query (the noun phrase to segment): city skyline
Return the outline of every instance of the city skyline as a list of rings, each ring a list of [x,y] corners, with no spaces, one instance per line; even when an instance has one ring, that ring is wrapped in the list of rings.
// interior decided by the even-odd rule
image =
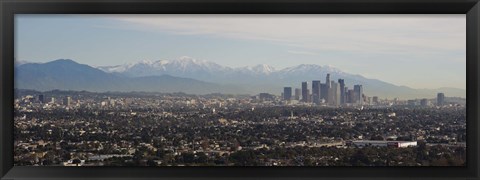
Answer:
[[[17,89],[14,103],[15,111],[15,139],[14,158],[16,166],[232,166],[465,166],[467,161],[466,155],[466,102],[453,99],[447,99],[444,93],[438,93],[437,99],[405,100],[373,98],[365,102],[346,104],[341,106],[325,104],[317,105],[307,102],[285,100],[281,97],[264,93],[254,96],[235,96],[218,94],[202,95],[190,95],[182,93],[159,94],[155,93],[129,93],[109,92],[101,93],[82,91],[57,91],[43,92]]]
[[[347,72],[415,88],[427,88],[452,87],[465,89],[466,80],[465,75],[465,15],[388,15],[381,17],[369,15],[252,15],[227,15],[216,17],[209,15],[192,16],[184,15],[145,15],[141,16],[125,15],[108,16],[92,15],[21,15],[16,17],[16,56],[19,61],[42,62],[64,58],[95,66],[124,64],[144,60],[171,60],[183,56],[190,56],[197,59],[211,61],[224,66],[234,67],[251,66],[258,64],[268,64],[280,69],[297,64],[307,64],[328,65],[339,68]],[[432,76],[422,76],[429,73]]]

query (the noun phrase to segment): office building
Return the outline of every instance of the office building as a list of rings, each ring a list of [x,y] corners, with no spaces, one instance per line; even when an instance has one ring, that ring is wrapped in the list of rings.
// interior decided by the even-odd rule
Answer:
[[[327,83],[322,83],[324,84],[320,84],[320,99],[322,99],[326,101],[324,102],[328,102],[328,90]]]
[[[445,97],[444,93],[438,93],[437,96],[437,106],[441,106],[445,105]]]
[[[295,88],[295,92],[294,99],[296,100],[300,100],[301,89],[299,88]]]
[[[302,87],[301,85],[302,89],[302,101],[305,102],[309,102],[308,98],[309,100],[308,86],[308,82],[302,82]]]
[[[421,106],[426,107],[428,106],[428,99],[424,98],[425,99],[421,99],[420,104]]]
[[[331,105],[335,106],[339,105],[340,101],[340,88],[339,84],[334,81],[331,81],[331,86],[329,90],[329,96],[328,103]]]
[[[355,103],[362,105],[363,103],[363,86],[361,85],[354,85],[355,100],[354,104]]]
[[[289,101],[287,100],[291,100],[292,96],[292,87],[284,87],[283,98],[283,99]]]
[[[329,89],[331,87],[330,74],[327,74],[326,79],[326,84]]]
[[[344,104],[346,103],[345,99],[346,101],[345,91],[346,93],[344,79],[338,79],[338,81],[340,88],[340,105]]]
[[[373,96],[372,100],[373,98],[373,104],[375,104],[375,105],[379,104],[379,101],[378,96]]]
[[[319,80],[315,80],[313,81],[312,82],[312,102],[316,104],[320,104],[320,93],[321,95],[320,88],[320,84],[321,84]]]
[[[38,101],[43,104],[44,102],[45,104],[45,99],[43,94],[39,94],[41,95],[38,95]]]
[[[71,103],[71,97],[69,96],[65,97],[64,97],[63,101],[63,105],[68,106],[66,107],[70,107]]]
[[[333,85],[330,81],[330,88],[328,90],[328,96],[327,101],[329,105],[334,105],[334,96]]]
[[[355,94],[354,90],[348,90],[347,93],[348,91],[347,95],[348,94],[347,98],[347,102],[350,103],[356,103],[355,98],[356,97]]]

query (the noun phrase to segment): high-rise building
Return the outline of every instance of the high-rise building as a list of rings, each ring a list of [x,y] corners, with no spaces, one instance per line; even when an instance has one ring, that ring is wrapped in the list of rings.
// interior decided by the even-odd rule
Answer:
[[[299,88],[295,88],[295,92],[294,99],[296,100],[300,100],[301,89]]]
[[[378,99],[379,101],[378,96],[373,96],[372,100],[373,99],[372,101],[374,102],[372,103],[376,105],[379,104],[379,103]]]
[[[71,98],[72,97],[68,96],[64,98],[63,101],[63,105],[67,106],[68,108],[71,104]]]
[[[340,88],[339,84],[334,81],[331,81],[331,86],[329,90],[329,94],[328,103],[331,105],[335,106],[339,105],[340,99]]]
[[[302,82],[302,101],[305,102],[309,102],[308,99],[309,95],[308,90],[308,82]]]
[[[330,74],[327,74],[326,79],[326,84],[329,89],[331,87]]]
[[[437,96],[437,106],[443,106],[445,103],[445,97],[444,93],[438,93]]]
[[[345,91],[346,93],[344,79],[338,79],[338,81],[340,88],[340,105],[344,104],[346,103],[345,99],[346,101]]]
[[[356,103],[355,99],[356,95],[355,97],[355,91],[353,90],[348,90],[348,94],[347,92],[348,96],[347,101],[349,103]]]
[[[335,104],[336,106],[341,105],[341,94],[342,88],[340,88],[340,84],[339,83],[335,83],[336,87],[335,92],[334,90],[335,94]],[[334,83],[334,81],[331,82]]]
[[[320,86],[321,82],[319,80],[316,80],[312,81],[312,99],[313,103],[318,104],[320,104],[320,94],[321,94],[320,90]]]
[[[292,96],[292,87],[284,87],[283,98],[283,99],[289,101],[287,100],[291,100]]]
[[[307,89],[307,101],[305,101],[309,103],[313,101],[312,100],[310,89]]]
[[[41,95],[38,95],[38,101],[43,104],[44,103],[45,103],[44,95],[43,94],[39,94]]]
[[[361,85],[354,85],[355,98],[355,102],[353,103],[362,104],[363,104],[363,86]]]
[[[326,101],[324,102],[328,102],[328,90],[327,83],[323,83],[321,84],[320,85],[320,99],[322,99]]]
[[[344,103],[348,103],[348,89],[349,91],[348,87],[344,87],[344,91],[343,89],[344,93]]]
[[[428,99],[424,98],[425,99],[421,99],[420,104],[421,106],[426,107],[428,106]]]

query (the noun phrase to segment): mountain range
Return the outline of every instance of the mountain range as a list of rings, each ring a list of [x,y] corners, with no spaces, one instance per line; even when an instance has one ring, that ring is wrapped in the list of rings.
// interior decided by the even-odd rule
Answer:
[[[46,63],[27,63],[15,67],[15,88],[22,89],[30,89],[42,91],[47,91],[56,89],[63,90],[82,90],[98,92],[115,91],[121,91],[126,92],[135,91],[158,92],[182,92],[194,94],[225,93],[242,93],[241,88],[205,82],[193,79],[177,77],[167,75],[136,77],[127,77],[105,72],[96,68],[83,64],[79,64],[72,60],[61,59]]]
[[[264,64],[253,66],[234,68],[223,66],[212,62],[186,57],[181,57],[173,60],[142,61],[120,65],[94,67],[77,63],[72,60],[61,59],[45,63],[25,63],[15,66],[16,77],[16,88],[42,90],[62,89],[69,90],[112,91],[142,91],[181,92],[198,94],[217,93],[229,93],[256,94],[264,92],[279,94],[283,91],[283,87],[290,86],[298,89],[303,81],[319,80],[324,84],[326,73],[331,74],[331,80],[345,79],[346,86],[351,89],[355,84],[362,84],[366,96],[378,96],[382,98],[434,98],[438,92],[444,92],[446,96],[465,97],[466,92],[464,89],[452,88],[426,89],[414,89],[409,87],[396,85],[375,79],[366,78],[360,75],[350,74],[333,67],[308,64],[303,64],[278,70],[268,65]]]

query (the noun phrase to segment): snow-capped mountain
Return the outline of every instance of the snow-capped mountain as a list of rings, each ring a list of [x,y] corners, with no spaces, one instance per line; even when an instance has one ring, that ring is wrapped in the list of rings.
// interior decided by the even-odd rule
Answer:
[[[109,73],[116,73],[132,77],[152,76],[161,75],[169,75],[185,77],[194,77],[199,76],[204,77],[210,74],[215,73],[230,71],[230,68],[224,67],[215,63],[203,60],[199,60],[186,56],[181,57],[170,61],[166,60],[160,60],[156,61],[144,60],[138,62],[121,65],[111,66],[101,66],[96,68]]]
[[[236,72],[248,74],[263,75],[268,75],[272,73],[276,72],[276,69],[273,67],[269,65],[263,64],[258,64],[260,65],[253,66],[249,66],[237,68],[235,70]]]
[[[320,72],[339,73],[344,73],[338,69],[331,66],[323,66],[311,64],[304,64],[279,70],[276,69],[272,66],[266,64],[262,64],[251,66],[232,68],[224,66],[208,61],[195,59],[187,56],[184,56],[170,61],[168,60],[162,60],[154,61],[144,60],[133,63],[113,66],[99,66],[98,69],[110,73],[118,73],[129,76],[136,77],[168,74],[171,75],[177,75],[189,77],[196,77],[209,74],[217,76],[219,72],[228,75],[260,75],[264,76],[289,75],[312,74]]]
[[[268,65],[263,64],[249,67],[231,68],[207,61],[186,57],[181,57],[176,59],[152,61],[146,60],[122,65],[98,67],[94,68],[87,65],[82,65],[70,60],[59,60],[46,63],[28,63],[16,66],[16,78],[20,83],[18,87],[41,89],[57,88],[98,90],[111,91],[136,90],[149,91],[177,91],[197,93],[220,92],[239,92],[253,94],[263,92],[280,94],[284,87],[300,88],[302,82],[310,82],[315,79],[325,83],[326,75],[330,73],[330,80],[335,81],[339,79],[344,79],[346,86],[351,89],[354,85],[359,84],[363,85],[365,94],[369,96],[378,96],[384,98],[424,98],[435,97],[437,92],[443,92],[449,96],[465,97],[466,91],[461,89],[414,89],[404,86],[400,86],[375,79],[366,78],[360,75],[350,74],[332,66],[325,66],[310,64],[303,64],[278,70]],[[66,87],[66,83],[71,85]]]
[[[321,74],[325,74],[327,73],[340,75],[341,74],[346,74],[340,70],[339,69],[332,66],[323,66],[312,64],[302,64],[297,66],[289,67],[285,68],[281,70],[279,70],[277,74],[282,78],[290,76],[308,76]]]
[[[236,85],[247,87],[253,92],[278,92],[285,86],[290,86],[294,87],[299,86],[302,81],[320,80],[323,83],[327,74],[331,75],[331,80],[336,80],[340,78],[345,79],[347,86],[351,87],[355,84],[367,84],[374,89],[366,89],[366,92],[380,93],[375,90],[387,87],[393,87],[388,89],[399,89],[394,85],[380,81],[367,79],[359,75],[348,74],[332,66],[324,66],[312,64],[303,64],[278,70],[271,66],[266,64],[260,64],[255,66],[251,66],[234,68],[224,66],[211,62],[203,60],[199,60],[184,56],[173,60],[143,61],[121,65],[104,67],[97,67],[105,72],[114,73],[129,77],[138,77],[168,75],[178,77],[195,79],[206,82]],[[381,94],[387,94],[386,92]]]
[[[135,69],[143,69],[156,68],[163,67],[166,63],[167,65],[168,61],[162,60],[157,61],[153,62],[149,60],[143,60],[138,62],[125,64],[124,65],[108,66],[102,66],[96,67],[99,69],[106,72],[113,73],[123,73],[130,70]]]
[[[115,73],[108,73],[87,65],[78,63],[72,60],[66,59],[60,59],[45,63],[29,63],[20,65],[15,67],[15,87],[21,89],[27,89],[45,91],[57,89],[64,90],[75,90],[82,91],[82,90],[99,92],[112,91],[120,91],[127,92],[134,91],[157,92],[182,92],[194,94],[225,93],[249,93],[240,87],[232,86],[227,86],[219,84],[206,82],[190,78],[182,78],[168,75],[154,76],[132,77],[120,76]],[[136,63],[137,67],[151,67],[146,65],[153,65],[153,62],[142,61],[141,63]],[[159,65],[161,62],[157,62]]]
[[[184,73],[191,72],[199,72],[203,71],[210,72],[221,72],[225,71],[230,70],[230,68],[224,67],[218,64],[211,62],[203,60],[198,60],[187,56],[183,56],[179,58],[169,62],[164,65],[168,69],[172,69],[176,71],[180,71]]]

